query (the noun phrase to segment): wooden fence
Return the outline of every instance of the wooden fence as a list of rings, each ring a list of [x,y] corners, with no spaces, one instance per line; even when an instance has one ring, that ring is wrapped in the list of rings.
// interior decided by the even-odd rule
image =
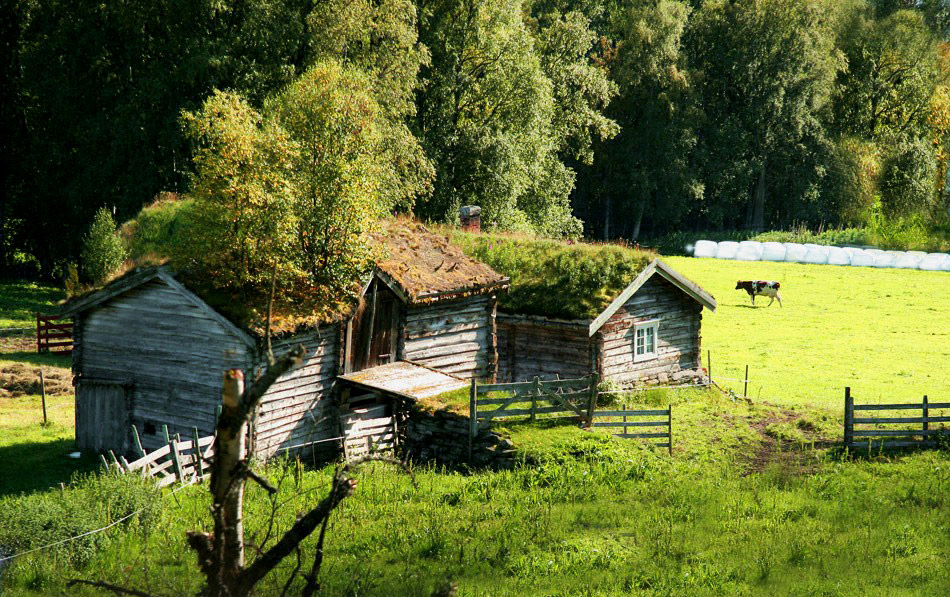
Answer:
[[[138,473],[145,477],[153,477],[158,479],[158,486],[163,487],[178,482],[202,481],[211,465],[211,459],[214,453],[214,436],[199,437],[197,429],[193,428],[193,436],[191,440],[182,441],[178,435],[168,437],[167,425],[163,427],[167,445],[147,454],[142,447],[137,429],[132,425],[132,433],[136,450],[140,457],[132,462],[127,461],[123,455],[118,457],[109,450],[110,461],[103,454],[102,461],[106,468],[114,468],[123,473]]]
[[[844,429],[844,444],[846,448],[885,449],[911,447],[934,447],[938,443],[934,440],[938,436],[950,437],[950,429],[943,425],[938,428],[931,428],[930,423],[950,423],[950,416],[931,416],[931,410],[950,409],[950,403],[929,403],[927,396],[919,403],[855,405],[850,387],[845,387]],[[855,416],[856,411],[899,411],[913,410],[920,411],[920,416],[909,416],[899,417],[891,416],[869,417]],[[881,429],[880,425],[913,425],[917,428]],[[878,427],[871,429],[854,427],[872,425]]]
[[[43,315],[36,313],[37,353],[48,352],[66,354],[71,354],[73,346],[73,322],[60,323],[59,316]]]
[[[528,417],[528,420],[535,420],[538,415],[566,414],[570,417],[577,417],[581,423],[589,426],[592,421],[597,398],[598,375],[583,378],[542,381],[536,376],[529,382],[478,385],[472,379],[470,393],[470,412],[469,453],[471,457],[474,439],[478,432],[478,427],[488,425],[492,420],[514,417]],[[489,393],[509,393],[511,396],[496,398],[480,398]],[[484,406],[494,406],[485,410]],[[520,408],[512,408],[518,404]]]
[[[672,406],[664,410],[627,410],[625,405],[621,410],[606,410],[594,411],[594,420],[591,426],[595,428],[622,428],[622,432],[612,434],[618,437],[628,439],[658,439],[666,441],[654,444],[658,447],[668,447],[668,453],[672,456]],[[631,427],[635,428],[666,427],[665,431],[639,431],[631,433],[627,430]],[[623,418],[621,420],[595,421],[600,418],[607,419]],[[627,420],[639,418],[649,418],[649,420]],[[662,417],[660,420],[655,417]]]
[[[368,407],[352,409],[341,416],[344,437],[343,442],[344,456],[348,460],[369,454],[378,451],[394,451],[397,445],[397,424],[394,416],[386,414],[387,405],[383,404]]]

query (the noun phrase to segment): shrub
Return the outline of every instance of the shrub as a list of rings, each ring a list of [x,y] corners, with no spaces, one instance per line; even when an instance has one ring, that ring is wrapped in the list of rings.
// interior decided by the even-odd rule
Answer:
[[[96,213],[90,228],[85,237],[82,253],[84,273],[89,280],[95,284],[100,284],[107,280],[112,274],[118,270],[125,258],[126,252],[120,237],[116,232],[116,226],[111,213],[103,206]]]

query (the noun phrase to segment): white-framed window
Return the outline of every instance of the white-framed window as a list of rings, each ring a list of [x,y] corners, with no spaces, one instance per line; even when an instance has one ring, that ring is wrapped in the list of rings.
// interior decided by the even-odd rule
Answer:
[[[638,362],[653,359],[657,357],[658,332],[659,320],[653,320],[635,324],[634,329],[634,362]]]

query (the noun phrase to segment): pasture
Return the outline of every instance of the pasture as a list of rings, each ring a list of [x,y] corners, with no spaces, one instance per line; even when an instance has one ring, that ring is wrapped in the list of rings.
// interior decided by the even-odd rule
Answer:
[[[944,450],[853,457],[840,452],[842,388],[849,384],[863,401],[950,399],[950,381],[940,371],[950,359],[949,276],[919,272],[669,258],[670,264],[717,296],[720,310],[704,315],[704,347],[712,350],[714,377],[741,395],[744,365],[751,367],[750,401],[704,390],[654,390],[626,396],[628,406],[674,406],[674,454],[553,422],[499,424],[519,450],[518,466],[508,471],[452,471],[417,466],[411,475],[380,463],[363,467],[357,492],[331,518],[320,580],[326,595],[425,595],[455,583],[460,595],[582,594],[745,595],[935,595],[944,592],[950,547],[950,455]],[[79,477],[62,492],[51,478],[32,477],[32,483],[5,487],[0,498],[0,551],[22,551],[101,526],[129,513],[139,512],[108,532],[18,558],[2,571],[0,589],[6,594],[97,594],[91,589],[65,588],[69,578],[102,580],[159,595],[195,593],[202,581],[184,531],[210,527],[206,487],[159,492],[130,478]],[[263,471],[281,490],[273,499],[257,486],[248,486],[245,527],[255,547],[266,545],[327,492],[332,466],[310,470],[296,460],[270,463]],[[54,429],[40,428],[36,395],[0,399],[1,449],[0,480],[29,474],[13,450],[46,454],[50,464],[32,463],[34,470],[62,462],[61,443],[71,433],[67,396],[53,401]],[[747,294],[732,290],[738,278],[781,280],[785,306],[749,308]],[[261,594],[280,594],[298,561],[292,557],[263,583]],[[304,543],[303,568],[309,568],[316,540]],[[298,574],[287,594],[303,586]],[[274,532],[268,532],[271,511],[276,511]],[[17,350],[0,358],[18,360]]]
[[[668,263],[714,295],[720,305],[716,313],[703,313],[703,363],[707,363],[705,349],[711,350],[713,375],[720,384],[741,393],[745,364],[750,366],[750,397],[785,404],[811,404],[839,410],[843,407],[843,388],[849,385],[856,400],[864,403],[918,401],[925,394],[935,400],[950,397],[950,274],[939,272],[763,262],[743,262],[670,256]],[[733,289],[737,280],[779,280],[784,304],[767,307],[768,298],[758,297],[754,309],[746,292]]]

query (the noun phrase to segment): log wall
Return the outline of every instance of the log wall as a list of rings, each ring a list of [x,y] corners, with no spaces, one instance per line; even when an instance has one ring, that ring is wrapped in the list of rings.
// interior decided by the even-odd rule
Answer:
[[[213,433],[224,371],[231,368],[247,369],[252,360],[250,347],[205,310],[187,299],[181,292],[156,279],[142,285],[76,317],[77,349],[72,357],[77,386],[77,404],[83,404],[84,385],[88,388],[105,383],[123,385],[127,388],[129,421],[122,422],[127,434],[129,424],[137,425],[145,450],[154,450],[165,444],[161,425],[167,425],[170,434],[179,433],[184,437],[191,437],[193,426],[204,436]],[[77,420],[90,414],[77,408]],[[129,448],[126,444],[112,448],[121,451]],[[81,444],[90,445],[85,438],[77,438]],[[85,424],[76,429],[90,429]]]
[[[340,436],[338,412],[331,398],[331,390],[338,371],[341,328],[341,324],[333,324],[290,337],[274,343],[274,352],[277,357],[302,343],[307,350],[304,363],[280,377],[262,398],[253,426],[252,447],[256,457],[266,459],[283,452],[325,455],[339,450],[340,444],[336,441],[325,441]]]
[[[498,381],[503,382],[515,382],[526,381],[538,376],[543,379],[583,377],[590,374],[595,368],[594,344],[588,336],[588,321],[557,321],[536,317],[498,313],[497,319],[498,349]]]
[[[659,275],[653,275],[620,310],[603,325],[599,332],[599,346],[602,377],[619,383],[680,381],[699,374],[702,306]],[[634,363],[634,324],[658,319],[657,358]]]
[[[443,372],[465,378],[490,379],[495,375],[492,316],[496,297],[481,295],[462,299],[429,304],[407,306],[398,347],[400,359],[416,362]]]

